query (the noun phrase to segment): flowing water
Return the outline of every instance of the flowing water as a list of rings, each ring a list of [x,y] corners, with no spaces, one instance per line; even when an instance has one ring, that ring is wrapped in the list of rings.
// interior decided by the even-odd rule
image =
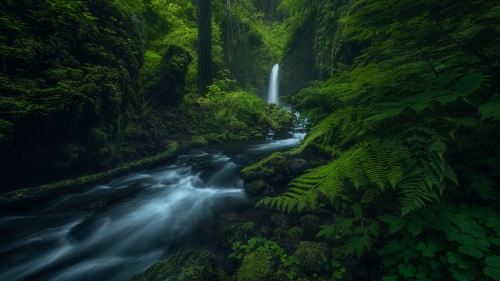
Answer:
[[[268,92],[268,102],[269,104],[273,103],[277,105],[278,105],[279,91],[279,65],[275,64],[272,69],[271,71],[269,87]]]
[[[283,151],[299,144],[302,134],[297,132],[292,139],[235,143],[207,148],[202,151],[194,151],[178,157],[174,164],[162,166],[121,177],[105,184],[93,187],[78,193],[64,195],[26,211],[0,215],[0,280],[10,281],[23,280],[125,280],[145,270],[155,262],[164,258],[179,248],[206,248],[212,251],[232,221],[255,214],[254,202],[249,202],[243,190],[243,181],[238,175],[242,168],[275,151]]]

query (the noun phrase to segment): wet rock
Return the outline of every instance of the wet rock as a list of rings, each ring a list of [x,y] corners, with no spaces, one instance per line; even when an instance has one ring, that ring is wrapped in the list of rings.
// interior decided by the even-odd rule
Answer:
[[[320,224],[320,218],[316,216],[312,215],[307,215],[300,218],[301,227],[304,232],[304,238],[308,240],[314,240],[318,231],[318,228]]]
[[[328,245],[325,243],[319,243],[306,241],[302,241],[299,245],[295,255],[300,261],[300,265],[302,269],[306,272],[311,272],[320,274],[327,273],[331,271],[330,257],[330,251]]]
[[[175,254],[164,260],[154,264],[142,274],[134,276],[130,281],[180,281],[224,281],[228,280],[225,274],[222,270],[216,268],[214,254],[205,250],[187,250]]]
[[[291,221],[288,217],[281,213],[276,213],[271,216],[271,221],[273,224],[275,226],[284,230],[286,230],[290,228],[291,226]]]
[[[306,169],[308,164],[307,161],[301,158],[293,158],[295,159],[290,159],[288,162],[288,167],[290,171],[291,172],[297,174],[302,172]]]
[[[269,187],[264,181],[260,180],[255,180],[257,181],[253,181],[245,185],[244,189],[247,194],[252,195],[260,195],[264,193],[265,191],[269,189]]]
[[[244,180],[247,181],[261,180],[268,184],[273,185],[280,184],[284,183],[289,180],[289,172],[287,162],[285,156],[279,152],[274,153],[255,164],[245,168],[240,172]]]

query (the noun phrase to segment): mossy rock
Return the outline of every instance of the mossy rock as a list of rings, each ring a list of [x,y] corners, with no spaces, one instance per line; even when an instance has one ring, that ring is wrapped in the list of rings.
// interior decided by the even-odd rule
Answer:
[[[157,68],[150,76],[145,79],[145,92],[148,96],[152,97],[161,104],[166,105],[178,105],[184,95],[185,80],[189,65],[193,59],[191,54],[185,48],[175,45],[169,45],[166,50]]]
[[[247,194],[252,195],[260,195],[269,187],[264,181],[260,180],[255,180],[257,181],[253,181],[245,185],[244,189]]]
[[[164,260],[153,264],[148,270],[141,274],[133,277],[130,281],[162,281],[166,280],[173,281],[226,281],[227,279],[221,270],[216,268],[214,254],[205,250],[188,250],[177,253]]]
[[[190,145],[195,146],[203,146],[208,144],[208,141],[204,138],[201,136],[193,136],[190,141]]]
[[[271,216],[271,221],[273,224],[275,226],[284,230],[286,230],[290,228],[291,226],[291,220],[285,215],[281,213],[276,213]]]
[[[305,239],[310,240],[315,239],[316,235],[318,231],[318,228],[320,224],[320,218],[314,215],[306,215],[300,218],[301,227],[304,232],[304,235]]]
[[[293,227],[285,231],[279,228],[278,227],[275,231],[274,236],[276,240],[279,244],[285,251],[288,254],[293,254],[297,249],[303,237],[303,230],[298,227]]]
[[[225,231],[225,234],[221,241],[221,245],[227,248],[231,248],[233,243],[237,242],[241,242],[242,244],[247,243],[248,239],[256,235],[257,231],[257,226],[255,222],[247,220],[242,220],[242,221],[234,223]]]
[[[272,274],[271,266],[271,262],[272,256],[268,253],[261,251],[256,251],[249,254],[244,257],[243,262],[237,273],[236,278],[237,281],[252,281],[269,280]]]
[[[247,181],[262,180],[267,183],[271,185],[282,183],[289,179],[289,173],[287,161],[282,152],[276,152],[263,159],[257,163],[248,167],[244,168],[241,172],[242,177]]]
[[[311,272],[320,274],[325,273],[331,272],[330,255],[330,251],[328,245],[325,243],[319,243],[307,241],[302,241],[299,245],[297,250],[294,255],[296,257],[300,260],[300,265],[302,269],[306,272]]]

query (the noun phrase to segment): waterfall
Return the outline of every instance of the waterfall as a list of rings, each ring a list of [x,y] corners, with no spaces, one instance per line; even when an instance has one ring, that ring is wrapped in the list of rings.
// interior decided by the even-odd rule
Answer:
[[[278,64],[274,64],[274,65],[271,72],[270,78],[269,89],[268,98],[268,102],[269,104],[273,103],[277,105],[278,105],[279,90],[278,87],[278,78],[279,66]]]

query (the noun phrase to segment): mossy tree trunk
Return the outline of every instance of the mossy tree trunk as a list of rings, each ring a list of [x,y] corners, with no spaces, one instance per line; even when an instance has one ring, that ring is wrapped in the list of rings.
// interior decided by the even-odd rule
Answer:
[[[227,63],[227,67],[229,71],[229,77],[230,79],[234,79],[233,68],[233,50],[232,46],[233,42],[233,30],[232,25],[233,23],[231,9],[231,0],[226,0],[226,51]],[[230,90],[234,90],[234,85],[233,82],[230,86]]]
[[[198,32],[198,55],[197,78],[197,86],[200,93],[206,94],[208,90],[206,87],[213,84],[212,51],[212,28],[211,24],[212,20],[211,11],[211,0],[197,0],[196,3],[197,20]]]

